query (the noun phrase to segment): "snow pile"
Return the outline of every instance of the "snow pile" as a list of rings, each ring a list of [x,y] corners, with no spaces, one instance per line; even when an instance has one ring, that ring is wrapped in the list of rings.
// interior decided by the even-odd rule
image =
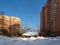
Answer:
[[[28,33],[24,33],[23,35],[28,36],[38,35],[38,32],[26,32]]]
[[[43,37],[33,38],[35,37],[27,38],[14,38],[4,37],[0,36],[0,45],[60,45],[60,37]]]

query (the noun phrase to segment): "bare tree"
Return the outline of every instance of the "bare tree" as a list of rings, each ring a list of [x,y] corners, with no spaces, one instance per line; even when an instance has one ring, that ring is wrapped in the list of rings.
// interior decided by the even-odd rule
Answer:
[[[24,33],[28,31],[28,25],[26,24],[21,24],[21,28],[20,33]]]
[[[40,32],[40,25],[37,25],[36,28],[37,32]]]

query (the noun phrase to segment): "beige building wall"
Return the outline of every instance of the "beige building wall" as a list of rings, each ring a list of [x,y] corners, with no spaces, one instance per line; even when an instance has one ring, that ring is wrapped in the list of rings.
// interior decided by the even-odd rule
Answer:
[[[10,24],[12,25],[16,24],[20,24],[20,18],[16,17],[12,17],[14,16],[10,17],[10,22],[11,20]]]
[[[16,33],[20,33],[20,18],[12,16],[11,17],[9,16],[4,15],[0,15],[0,30],[3,29],[9,30],[7,31],[11,33],[11,35],[14,34],[15,36]]]

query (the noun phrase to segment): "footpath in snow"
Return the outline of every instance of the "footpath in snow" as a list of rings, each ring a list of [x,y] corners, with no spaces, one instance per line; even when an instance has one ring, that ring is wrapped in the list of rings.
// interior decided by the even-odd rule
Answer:
[[[60,45],[60,37],[47,37],[45,38],[46,37],[42,37],[34,38],[35,37],[27,38],[13,38],[0,36],[0,45]]]

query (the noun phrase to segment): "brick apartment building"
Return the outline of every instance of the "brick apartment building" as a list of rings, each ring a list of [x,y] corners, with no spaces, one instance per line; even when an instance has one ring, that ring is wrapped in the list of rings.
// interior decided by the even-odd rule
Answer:
[[[50,35],[54,36],[52,35],[59,36],[60,36],[60,0],[47,0],[47,2],[42,9],[40,17],[41,19],[40,23],[41,21],[40,26],[41,24],[40,29],[40,35],[44,36],[42,35],[47,36],[52,36]]]

